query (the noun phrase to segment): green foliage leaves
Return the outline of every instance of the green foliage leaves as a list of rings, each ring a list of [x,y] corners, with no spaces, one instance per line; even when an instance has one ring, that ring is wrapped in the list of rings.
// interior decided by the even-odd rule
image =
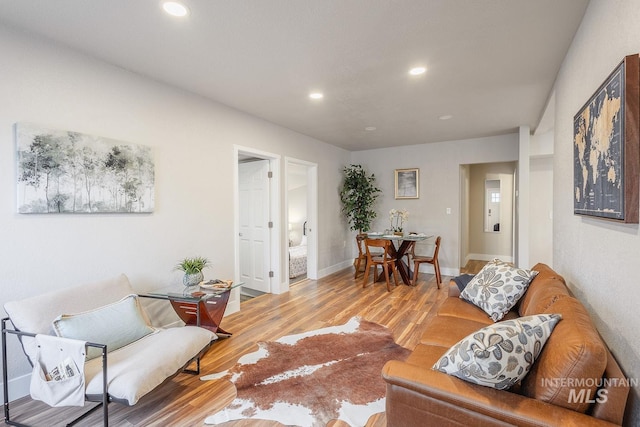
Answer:
[[[340,194],[342,205],[342,212],[346,215],[350,225],[350,229],[356,231],[365,232],[370,229],[371,223],[376,216],[376,212],[372,208],[381,190],[375,186],[375,178],[374,174],[368,175],[361,165],[351,165],[343,169],[344,177],[344,182]]]
[[[183,271],[187,274],[195,274],[200,272],[206,267],[210,264],[209,259],[202,257],[195,257],[191,258],[186,258],[181,261],[176,265],[175,269],[178,270]]]

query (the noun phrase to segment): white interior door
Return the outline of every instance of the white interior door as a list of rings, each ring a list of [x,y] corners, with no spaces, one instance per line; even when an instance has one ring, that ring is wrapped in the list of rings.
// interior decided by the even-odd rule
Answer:
[[[269,215],[270,202],[269,197],[269,160],[261,160],[238,164],[239,176],[239,259],[240,278],[244,283],[243,287],[263,292],[270,292],[270,238]]]

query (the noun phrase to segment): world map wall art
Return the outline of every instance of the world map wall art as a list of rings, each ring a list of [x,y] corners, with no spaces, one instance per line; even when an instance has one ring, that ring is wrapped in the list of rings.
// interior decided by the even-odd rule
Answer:
[[[28,123],[17,123],[15,127],[17,160],[17,200],[18,212],[26,214],[71,213],[149,213],[154,211],[154,163],[150,147],[69,131],[55,130]]]
[[[639,213],[640,133],[638,127],[640,123],[640,60],[638,54],[626,56],[587,102],[574,117],[574,214],[589,216],[625,223],[639,223]]]

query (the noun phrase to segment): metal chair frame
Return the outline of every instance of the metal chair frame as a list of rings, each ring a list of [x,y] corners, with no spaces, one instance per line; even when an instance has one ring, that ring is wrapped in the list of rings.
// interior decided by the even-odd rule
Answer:
[[[3,389],[4,397],[4,411],[5,423],[9,425],[21,427],[29,427],[29,425],[21,423],[11,419],[10,412],[8,377],[7,342],[7,334],[15,335],[20,339],[23,337],[35,337],[36,334],[24,332],[17,330],[12,322],[13,329],[7,329],[7,323],[11,319],[7,317],[1,320],[2,328]],[[111,399],[107,392],[107,345],[87,342],[86,347],[93,347],[101,349],[103,386],[102,391],[98,398],[92,398],[85,396],[85,401],[97,402],[98,404],[71,421],[70,423],[66,424],[68,427],[73,426],[94,412],[102,407],[103,411],[103,426],[108,427],[108,405]]]

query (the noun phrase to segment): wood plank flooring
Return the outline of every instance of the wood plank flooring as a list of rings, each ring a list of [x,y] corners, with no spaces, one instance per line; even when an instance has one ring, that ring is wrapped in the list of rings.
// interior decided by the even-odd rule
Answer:
[[[487,261],[473,260],[469,260],[465,266],[460,269],[460,273],[463,274],[477,274],[487,263]]]
[[[398,344],[410,349],[415,347],[428,319],[433,315],[435,307],[446,298],[449,278],[444,276],[441,290],[437,290],[434,275],[421,273],[417,286],[411,287],[401,284],[388,293],[383,280],[362,289],[362,276],[353,280],[353,267],[319,280],[305,280],[292,286],[289,292],[281,295],[266,294],[241,303],[241,311],[223,319],[222,326],[233,333],[232,337],[218,340],[201,361],[201,376],[231,368],[240,356],[255,350],[257,341],[274,340],[282,336],[344,323],[354,315],[390,327]],[[132,407],[113,403],[109,405],[111,426],[203,426],[205,418],[228,404],[235,396],[235,388],[211,381],[200,381],[199,376],[180,374],[147,395]],[[81,413],[83,408],[52,408],[26,397],[11,403],[11,418],[15,421],[43,427],[58,426]],[[226,423],[225,426],[279,426],[276,422],[241,421]],[[85,426],[101,426],[101,411],[97,411],[78,425]],[[386,425],[384,413],[371,416],[367,427],[382,427]],[[345,423],[335,422],[332,426],[343,427]]]

